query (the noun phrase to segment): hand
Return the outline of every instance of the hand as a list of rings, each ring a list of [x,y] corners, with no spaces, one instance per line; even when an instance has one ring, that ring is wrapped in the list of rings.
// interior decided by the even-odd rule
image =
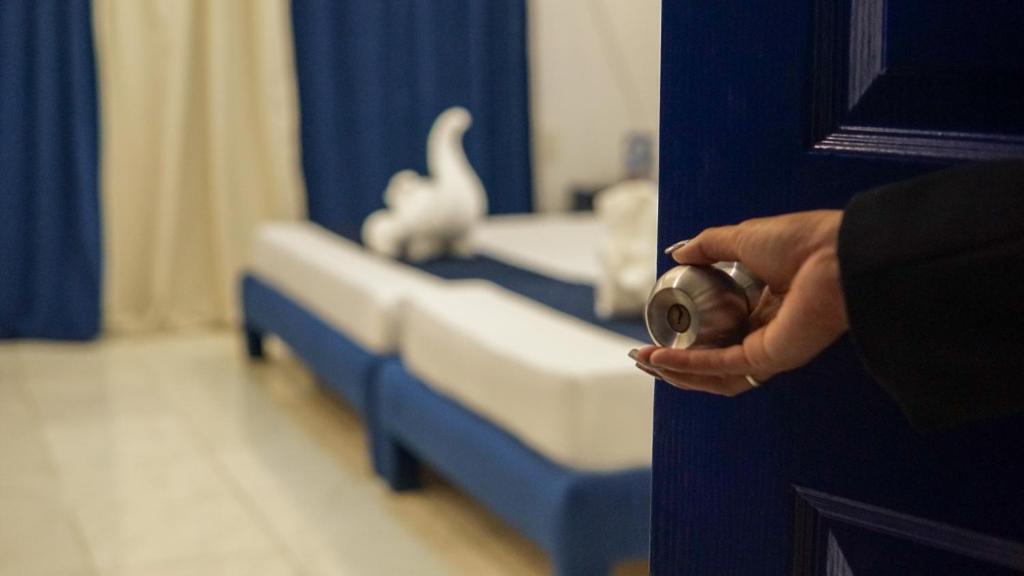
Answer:
[[[837,240],[842,211],[824,210],[749,220],[736,225],[708,229],[671,254],[679,264],[708,265],[720,261],[739,261],[767,284],[762,297],[751,317],[752,330],[739,345],[718,349],[675,349],[647,346],[634,355],[639,367],[680,388],[732,396],[752,389],[746,374],[763,381],[778,373],[794,369],[808,363],[848,329],[848,324],[837,253]]]

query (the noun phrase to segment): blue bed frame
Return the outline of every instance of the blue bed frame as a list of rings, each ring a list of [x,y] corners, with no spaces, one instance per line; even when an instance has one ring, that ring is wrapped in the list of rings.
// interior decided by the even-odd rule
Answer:
[[[261,359],[265,334],[277,334],[322,381],[325,386],[356,408],[364,419],[373,467],[396,491],[420,488],[419,463],[426,462],[550,553],[558,576],[597,576],[608,574],[616,561],[647,557],[649,539],[651,472],[649,467],[606,473],[576,471],[551,462],[496,426],[429,388],[407,372],[396,357],[378,355],[367,351],[272,286],[251,275],[245,275],[241,285],[245,332],[249,356]]]
[[[613,565],[622,560],[647,557],[650,514],[651,468],[641,468],[605,473],[574,470],[551,462],[496,426],[453,401],[425,386],[396,359],[387,361],[379,371],[373,389],[379,410],[378,468],[395,491],[419,488],[419,460],[426,462],[550,553],[558,576],[591,576],[609,574]]]

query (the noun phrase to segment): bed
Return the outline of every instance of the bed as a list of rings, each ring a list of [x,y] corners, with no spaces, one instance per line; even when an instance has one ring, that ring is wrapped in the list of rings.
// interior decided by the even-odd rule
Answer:
[[[600,240],[600,227],[587,216],[514,217],[495,218],[474,237],[475,258],[447,259],[416,267],[375,257],[356,245],[307,223],[269,226],[259,232],[252,267],[242,283],[246,329],[251,355],[260,356],[263,334],[276,333],[335,391],[364,415],[375,468],[395,490],[417,489],[419,464],[425,461],[548,551],[559,575],[603,574],[618,560],[646,556],[650,497],[650,439],[652,404],[651,381],[635,370],[624,354],[644,336],[639,322],[604,322],[592,315],[593,283],[598,268],[590,246]]]

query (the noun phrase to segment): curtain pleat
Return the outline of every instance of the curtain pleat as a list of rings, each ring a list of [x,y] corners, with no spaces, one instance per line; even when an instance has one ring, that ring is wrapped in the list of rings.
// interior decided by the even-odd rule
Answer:
[[[100,331],[100,302],[101,268],[98,184],[96,88],[89,0],[1,0],[0,5],[0,338],[88,339]]]
[[[239,271],[247,260],[252,231],[260,221],[302,218],[305,212],[305,198],[299,165],[297,109],[289,3],[285,0],[174,0],[95,0],[94,13],[100,76],[103,149],[102,179],[106,265],[105,322],[116,333],[234,322],[237,315],[235,294]]]
[[[530,211],[532,202],[525,0],[434,0],[426,1],[390,0],[343,1],[327,0],[294,0],[292,9],[301,104],[302,146],[310,215],[313,220],[348,237],[358,238],[363,218],[382,205],[382,194],[391,175],[406,167],[425,172],[426,137],[436,116],[450,106],[461,105],[472,111],[474,123],[464,139],[468,156],[488,191],[490,210],[496,213]]]

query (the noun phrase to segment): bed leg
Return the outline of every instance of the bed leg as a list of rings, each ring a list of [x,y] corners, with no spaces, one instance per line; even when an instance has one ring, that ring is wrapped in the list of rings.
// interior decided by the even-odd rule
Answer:
[[[249,357],[253,359],[260,359],[264,357],[263,337],[263,333],[256,329],[246,325],[244,330],[246,338],[246,347]]]
[[[377,469],[394,491],[405,491],[414,490],[422,487],[420,463],[416,457],[394,439],[381,434],[375,455],[379,458]]]

